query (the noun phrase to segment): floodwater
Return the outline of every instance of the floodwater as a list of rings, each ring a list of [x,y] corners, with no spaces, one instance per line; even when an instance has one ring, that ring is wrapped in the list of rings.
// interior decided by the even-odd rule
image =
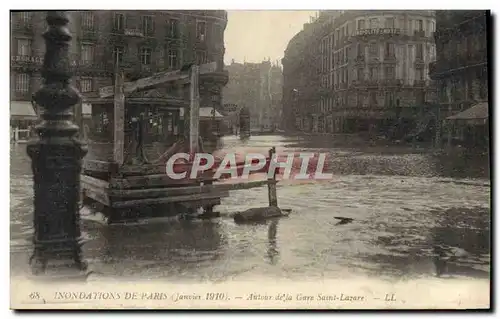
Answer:
[[[260,224],[236,225],[229,214],[253,207],[267,206],[267,191],[265,187],[234,192],[217,207],[223,217],[211,220],[181,221],[176,220],[160,223],[106,226],[87,220],[82,221],[82,230],[87,241],[83,248],[85,258],[96,273],[111,279],[165,279],[170,281],[217,282],[257,277],[262,278],[305,280],[345,278],[357,276],[393,279],[409,278],[434,278],[436,274],[436,245],[440,245],[444,251],[439,258],[448,260],[446,274],[462,278],[488,278],[490,271],[490,180],[485,176],[448,176],[442,173],[442,165],[436,158],[420,149],[386,148],[382,147],[359,149],[334,146],[325,138],[321,140],[310,137],[256,136],[244,143],[235,137],[226,137],[223,144],[226,151],[246,151],[258,149],[265,153],[273,145],[280,151],[328,152],[327,166],[334,174],[334,179],[326,181],[306,181],[299,183],[284,181],[277,186],[279,207],[293,209],[289,217]],[[11,147],[11,273],[18,274],[27,271],[28,254],[31,250],[32,220],[32,187],[30,161],[23,144]],[[337,216],[352,218],[352,223],[337,225]]]

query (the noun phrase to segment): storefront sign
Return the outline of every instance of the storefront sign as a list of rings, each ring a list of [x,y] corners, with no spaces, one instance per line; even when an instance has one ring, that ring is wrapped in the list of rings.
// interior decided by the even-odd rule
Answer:
[[[359,35],[367,35],[386,34],[398,34],[400,33],[400,29],[394,28],[376,28],[374,29],[368,29],[358,30],[356,34]]]
[[[11,61],[14,62],[31,63],[42,64],[44,59],[43,57],[38,56],[20,55],[16,55],[11,57]]]
[[[18,55],[14,55],[16,56],[11,56],[11,62],[17,63],[21,63],[34,64],[42,65],[44,61],[44,57],[40,56]],[[72,60],[69,66],[73,68],[77,68],[92,67],[98,69],[103,69],[107,67],[107,63],[97,63],[92,61],[88,61]]]
[[[130,36],[143,37],[143,32],[139,29],[125,29],[124,31],[124,35]]]

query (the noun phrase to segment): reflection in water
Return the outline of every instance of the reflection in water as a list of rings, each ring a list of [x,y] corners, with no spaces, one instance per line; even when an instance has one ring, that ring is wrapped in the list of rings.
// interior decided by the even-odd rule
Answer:
[[[481,207],[469,208],[454,207],[449,209],[438,211],[434,211],[438,217],[437,225],[432,230],[432,241],[434,244],[434,259],[437,275],[461,275],[473,273],[475,276],[488,277],[489,273],[490,239],[490,211]]]
[[[269,243],[267,253],[269,260],[272,265],[276,264],[278,260],[279,253],[277,245],[277,234],[278,220],[276,219],[271,221],[268,230],[268,239]]]
[[[97,271],[111,275],[126,275],[138,270],[149,275],[156,275],[166,272],[170,274],[181,274],[189,270],[197,269],[218,259],[223,252],[223,240],[217,221],[172,221],[167,223],[162,223],[142,225],[122,225],[104,226],[93,230],[94,240],[85,245],[86,256],[97,259],[104,264],[113,265],[113,271],[105,267]]]

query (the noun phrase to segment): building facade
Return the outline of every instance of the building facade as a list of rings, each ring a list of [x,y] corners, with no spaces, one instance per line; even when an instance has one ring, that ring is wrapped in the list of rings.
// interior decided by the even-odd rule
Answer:
[[[282,125],[285,130],[292,131],[312,131],[314,128],[310,114],[319,112],[320,66],[321,58],[319,52],[320,47],[319,44],[322,36],[326,31],[323,16],[318,19],[311,18],[309,23],[304,24],[303,29],[298,33],[289,41],[282,60],[283,70],[283,88],[282,111]]]
[[[433,35],[435,28],[435,16],[433,11],[416,10],[412,11],[352,10],[348,11],[322,11],[317,20],[309,25],[314,30],[307,33],[320,36],[319,42],[316,37],[309,37],[307,46],[315,45],[320,61],[308,60],[308,65],[318,64],[319,68],[312,68],[319,75],[305,77],[309,80],[319,77],[319,82],[306,81],[318,87],[312,90],[317,97],[316,108],[308,113],[310,125],[304,129],[314,132],[343,133],[368,131],[375,134],[388,132],[391,127],[398,127],[407,133],[416,127],[419,117],[424,110],[424,105],[433,100],[435,91],[428,74],[429,63],[435,60],[435,47]],[[291,72],[285,74],[285,84],[295,74]],[[311,110],[310,105],[304,105],[299,108]],[[290,53],[287,49],[285,53],[285,61]],[[307,53],[302,53],[302,58],[306,57]]]
[[[229,74],[229,80],[223,91],[223,96],[224,104],[247,108],[250,112],[251,129],[258,131],[276,129],[280,121],[281,115],[282,73],[281,67],[276,63],[269,61],[264,61],[260,63],[237,63],[233,61],[225,67]]]
[[[444,125],[442,138],[447,144],[451,144],[453,140],[458,140],[461,144],[467,137],[467,131],[482,130],[475,142],[486,143],[488,136],[487,118],[489,109],[488,88],[488,78],[487,27],[489,12],[485,11],[450,11],[437,11],[436,16],[436,31],[435,36],[437,55],[437,60],[430,65],[430,75],[437,83],[438,93],[439,117]],[[470,112],[469,118],[458,116],[464,120],[475,125],[457,125],[458,123],[444,121],[449,117],[458,115],[461,111],[471,110],[473,107],[476,112]]]
[[[158,71],[179,69],[183,65],[189,63],[199,64],[216,61],[218,66],[214,75],[204,76],[200,79],[200,97],[202,105],[212,106],[221,103],[221,89],[227,81],[227,74],[223,71],[224,43],[224,33],[227,23],[227,12],[222,10],[206,11],[100,11],[69,11],[70,29],[73,37],[70,49],[70,64],[74,74],[73,83],[80,91],[84,99],[98,96],[99,88],[113,84],[116,64],[123,69],[128,80],[149,76]],[[45,45],[42,33],[46,30],[45,11],[11,12],[11,100],[11,104],[29,103],[32,94],[40,88],[42,79],[40,71],[42,66]]]

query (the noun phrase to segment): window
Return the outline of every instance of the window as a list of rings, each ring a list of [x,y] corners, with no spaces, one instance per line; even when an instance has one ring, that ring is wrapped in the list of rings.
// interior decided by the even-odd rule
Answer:
[[[80,81],[80,91],[83,93],[87,92],[91,92],[92,90],[92,79],[90,78],[82,78]]]
[[[488,88],[487,77],[483,77],[480,81],[479,88],[479,98],[483,100],[487,99],[488,97]]]
[[[364,69],[362,68],[358,68],[357,73],[357,77],[358,81],[360,81],[364,80]]]
[[[377,80],[378,78],[378,68],[376,67],[371,67],[370,70],[370,80]]]
[[[391,57],[395,55],[394,43],[391,43],[387,42],[385,48],[385,56]]]
[[[22,56],[30,56],[32,55],[31,46],[31,40],[27,39],[18,39],[17,42],[17,55]]]
[[[369,48],[369,50],[370,56],[377,57],[378,57],[378,47],[377,43],[370,43]]]
[[[363,19],[361,19],[357,21],[357,29],[360,30],[366,29],[365,28],[365,20]]]
[[[423,20],[416,20],[416,27],[417,31],[423,31]]]
[[[197,64],[201,64],[205,63],[207,59],[207,55],[205,51],[197,51],[196,54],[196,62]]]
[[[141,62],[143,65],[147,65],[151,64],[152,51],[151,48],[141,48],[140,55]]]
[[[30,78],[28,74],[17,74],[16,76],[15,91],[18,92],[25,93],[29,92],[30,82]]]
[[[19,15],[19,19],[22,24],[30,24],[31,22],[31,12],[20,12]]]
[[[370,100],[370,106],[376,106],[378,104],[377,97],[377,92],[370,92],[370,96],[369,94]]]
[[[424,73],[422,68],[419,68],[415,69],[415,80],[419,81],[423,80],[423,73]]]
[[[415,91],[416,104],[420,105],[423,104],[424,104],[425,100],[425,93],[422,91],[417,91],[416,93]]]
[[[171,69],[177,69],[178,63],[178,54],[177,49],[169,49],[168,52],[168,67]]]
[[[418,43],[416,46],[416,58],[419,59],[423,59],[423,45],[422,43]]]
[[[150,16],[143,16],[142,19],[142,30],[145,35],[149,35],[153,33],[154,31],[153,22],[153,18]]]
[[[115,46],[113,50],[113,62],[115,63],[117,62],[122,63],[123,61],[124,51],[124,47],[119,46]]]
[[[206,23],[204,22],[197,22],[197,39],[203,42],[204,40],[205,42],[206,32]]]
[[[374,29],[378,28],[378,19],[376,18],[371,18],[369,21],[370,25],[370,29]]]
[[[336,32],[336,39],[335,37],[336,42],[337,44],[340,39],[340,30],[337,29]]]
[[[91,45],[87,44],[83,44],[81,47],[81,62],[86,63],[91,63],[93,60],[94,51],[94,47]]]
[[[401,29],[405,29],[406,27],[405,23],[405,19],[403,18],[399,18],[398,25],[399,28]]]
[[[94,16],[93,12],[89,11],[86,11],[82,12],[82,18],[81,16],[82,22],[82,26],[84,29],[91,30],[94,28]]]
[[[385,21],[385,28],[395,28],[395,18],[391,18],[393,17],[389,18],[386,18]]]
[[[394,93],[392,92],[385,92],[385,105],[386,107],[390,107],[394,106]]]
[[[385,73],[386,79],[393,80],[395,77],[395,71],[394,67],[390,66],[385,68]]]
[[[167,35],[168,37],[176,39],[179,38],[179,21],[176,19],[171,19],[169,20],[168,21],[168,26]]]
[[[114,16],[114,29],[118,31],[120,31],[124,30],[125,24],[125,18],[123,14],[117,13]]]
[[[358,43],[357,46],[357,56],[360,57],[360,56],[364,57],[365,53],[365,48],[362,44]]]

